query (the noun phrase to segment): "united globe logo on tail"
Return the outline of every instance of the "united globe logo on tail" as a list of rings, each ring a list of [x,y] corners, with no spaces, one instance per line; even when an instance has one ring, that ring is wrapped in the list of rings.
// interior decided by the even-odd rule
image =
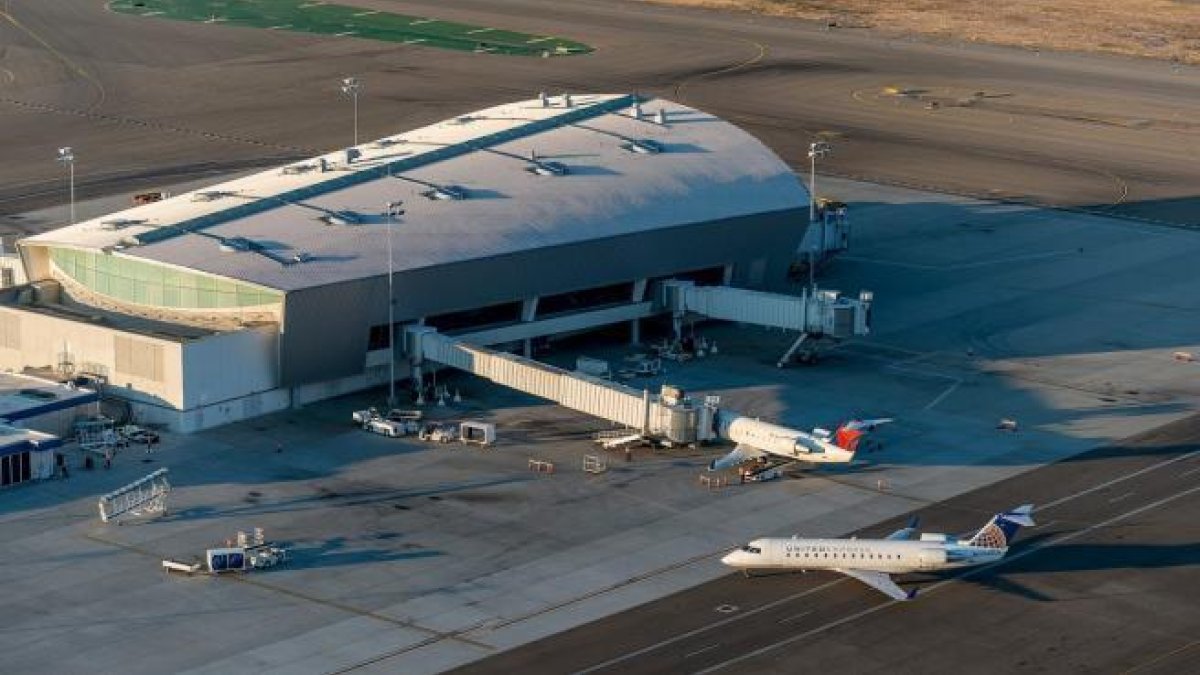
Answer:
[[[1031,526],[1035,524],[1030,515],[1033,509],[1033,505],[1027,504],[996,515],[966,543],[971,546],[993,549],[1006,549],[1014,539],[1021,526]]]

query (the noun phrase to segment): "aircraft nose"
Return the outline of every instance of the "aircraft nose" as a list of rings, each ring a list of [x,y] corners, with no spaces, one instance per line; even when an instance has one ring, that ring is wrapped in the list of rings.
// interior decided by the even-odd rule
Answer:
[[[734,551],[727,554],[720,559],[722,563],[728,566],[736,566],[737,558],[737,553],[738,552]]]

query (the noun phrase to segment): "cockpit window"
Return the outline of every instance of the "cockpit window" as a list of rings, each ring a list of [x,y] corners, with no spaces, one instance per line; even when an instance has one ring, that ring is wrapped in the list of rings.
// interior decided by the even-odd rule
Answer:
[[[755,554],[761,554],[761,548],[748,545],[744,545],[740,550],[744,552]]]

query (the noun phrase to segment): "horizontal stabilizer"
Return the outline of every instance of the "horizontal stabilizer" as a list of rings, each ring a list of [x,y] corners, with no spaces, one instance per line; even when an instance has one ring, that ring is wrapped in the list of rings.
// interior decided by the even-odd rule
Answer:
[[[1035,523],[1030,516],[1034,507],[1032,504],[1025,504],[1009,511],[999,514],[998,517],[1025,527],[1033,527]]]
[[[878,426],[889,423],[894,421],[894,418],[876,418],[878,419],[860,420],[852,420],[842,425],[842,428],[853,430],[872,431]]]

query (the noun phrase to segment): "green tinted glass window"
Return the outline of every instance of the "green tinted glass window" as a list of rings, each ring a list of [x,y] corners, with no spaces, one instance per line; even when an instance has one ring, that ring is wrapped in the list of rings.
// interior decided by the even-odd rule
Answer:
[[[191,273],[117,255],[56,248],[50,250],[50,258],[59,271],[94,292],[123,301],[143,305],[185,309],[229,308],[248,307],[278,303],[282,295],[232,280]]]

